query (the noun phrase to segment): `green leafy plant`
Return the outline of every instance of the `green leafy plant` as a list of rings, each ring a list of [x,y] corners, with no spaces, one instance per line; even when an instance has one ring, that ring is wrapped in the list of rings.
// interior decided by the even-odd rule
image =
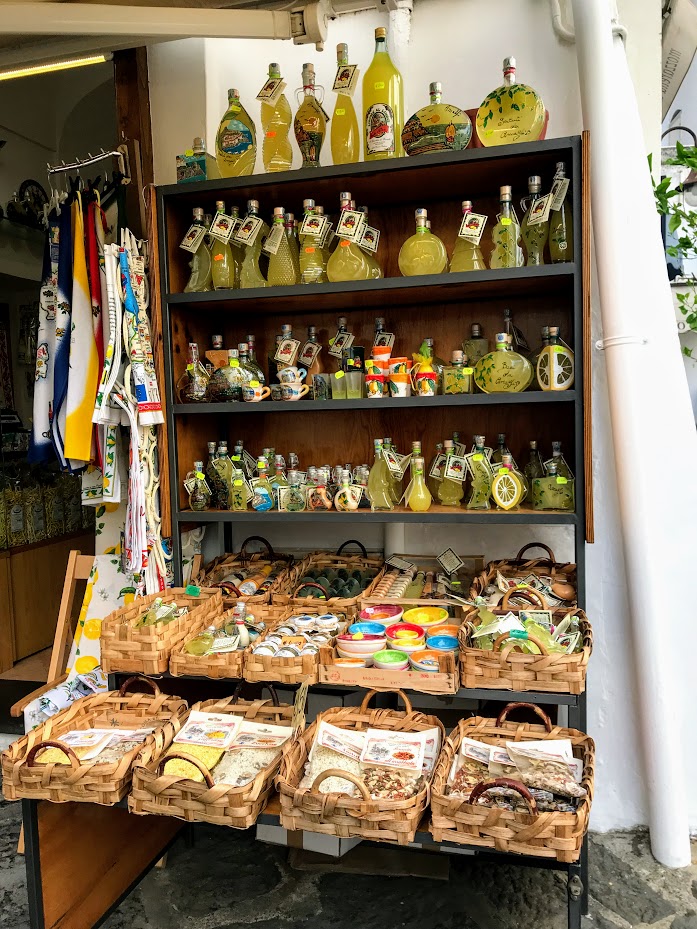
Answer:
[[[671,178],[667,177],[653,184],[654,194],[657,211],[667,217],[668,231],[673,235],[679,232],[676,245],[667,246],[666,252],[670,257],[688,259],[697,259],[697,210],[684,209],[681,198],[683,191],[683,184],[674,184]],[[681,282],[686,287],[685,291],[676,294],[679,308],[689,329],[697,333],[697,278],[694,274],[687,275]],[[684,146],[678,141],[676,145],[676,158],[666,160],[666,164],[680,166],[697,171],[697,147]],[[693,357],[693,349],[684,346],[683,353],[689,357]],[[649,165],[651,168],[651,159],[649,155]]]

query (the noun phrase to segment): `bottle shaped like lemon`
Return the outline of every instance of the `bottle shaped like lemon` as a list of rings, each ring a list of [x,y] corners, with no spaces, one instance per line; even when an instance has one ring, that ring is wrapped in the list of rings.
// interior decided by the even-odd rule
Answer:
[[[512,195],[510,186],[501,186],[500,191],[500,218],[492,231],[493,248],[490,259],[490,268],[509,268],[522,266],[524,261],[523,251],[520,245],[520,227],[512,215],[511,206]]]
[[[282,207],[274,208],[273,229],[280,227],[283,233],[281,236],[277,251],[269,256],[268,279],[269,286],[289,286],[298,283],[298,277],[291,253],[291,248],[284,227],[284,211]]]
[[[545,123],[545,108],[542,100],[535,90],[527,85],[515,83],[516,62],[514,58],[505,58],[503,64],[504,83],[489,94],[479,107],[476,119],[477,133],[482,144],[486,147],[525,141],[534,141],[540,139]]]
[[[226,177],[249,175],[253,174],[256,156],[256,133],[253,121],[240,102],[238,89],[229,89],[228,94],[228,107],[221,121],[216,138],[216,159],[221,176]]]
[[[299,247],[297,235],[297,224],[293,213],[286,213],[284,220],[284,227],[296,278],[296,283],[300,283],[299,251]]]
[[[521,223],[521,237],[524,244],[527,257],[526,265],[535,266],[544,264],[544,251],[549,232],[549,221],[539,222],[532,225],[529,224],[534,205],[541,198],[541,176],[531,176],[528,180],[528,188],[529,192],[528,207]]]
[[[245,246],[245,253],[240,272],[240,288],[244,289],[267,286],[267,282],[261,271],[259,263],[264,236],[270,231],[264,222],[252,244]],[[258,200],[248,200],[247,218],[251,216],[258,216],[259,204]]]
[[[418,456],[412,459],[412,475],[410,487],[406,496],[406,503],[409,508],[416,512],[425,512],[430,508],[432,501],[432,496],[424,478],[424,458]]]
[[[232,289],[239,286],[239,268],[230,244],[214,237],[211,249],[212,273],[212,282],[214,290],[225,289]],[[223,201],[216,201],[216,209],[220,212],[225,213],[225,205]]]
[[[382,269],[377,259],[376,254],[366,249],[363,249],[366,258],[369,264],[371,273],[371,278],[375,279],[379,279],[384,277]],[[369,223],[368,214],[368,206],[362,206],[358,209],[366,216],[366,223]],[[351,200],[351,208],[355,210],[355,201]]]
[[[326,132],[326,119],[321,106],[315,95],[315,73],[312,63],[304,63],[302,73],[304,97],[297,111],[294,122],[295,135],[302,157],[302,168],[320,167],[320,154]]]
[[[270,173],[289,170],[292,163],[292,149],[288,136],[292,122],[292,114],[290,105],[284,93],[273,103],[261,102],[261,122],[264,135],[262,147],[262,156],[265,171]],[[269,63],[268,79],[281,79],[280,66],[276,63]]]
[[[416,232],[404,242],[400,250],[398,260],[400,271],[405,276],[413,276],[427,274],[438,274],[445,270],[447,263],[447,253],[443,243],[427,226],[427,209],[417,209],[415,213],[416,223]]]
[[[327,263],[327,278],[332,282],[366,280],[371,278],[371,272],[370,265],[365,254],[357,244],[347,239],[340,239],[333,253]],[[342,192],[340,196],[342,212],[350,209],[351,197],[350,192]]]
[[[404,109],[402,77],[389,56],[386,43],[386,28],[378,27],[375,31],[376,44],[374,57],[363,78],[363,101],[365,125],[364,156],[366,161],[398,157],[404,155],[401,137],[404,121]]]
[[[357,117],[351,96],[345,93],[338,93],[330,125],[330,136],[332,160],[335,165],[353,163],[358,162],[360,155],[360,137]],[[340,42],[337,46],[337,65],[339,69],[348,65],[348,45]]]
[[[197,250],[194,254],[190,263],[191,273],[188,281],[184,289],[185,293],[209,291],[212,289],[212,267],[211,254],[206,244],[204,235]],[[193,225],[204,226],[204,211],[200,208],[193,208]]]
[[[453,251],[450,264],[450,272],[460,272],[486,270],[486,265],[481,250],[478,244],[465,238],[458,236]],[[472,211],[472,202],[466,200],[462,202],[462,212],[464,218]]]
[[[311,235],[305,234],[300,237],[300,252],[299,256],[300,282],[304,284],[323,282],[327,280],[325,255],[319,244],[319,239]],[[305,217],[316,215],[315,201],[307,198],[303,203]]]

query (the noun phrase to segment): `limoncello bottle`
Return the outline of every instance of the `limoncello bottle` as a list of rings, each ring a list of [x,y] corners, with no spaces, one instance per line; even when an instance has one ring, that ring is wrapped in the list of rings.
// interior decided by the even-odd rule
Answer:
[[[477,363],[474,370],[475,383],[483,393],[513,393],[525,391],[532,381],[534,373],[531,363],[525,356],[512,350],[510,343],[511,336],[506,333],[497,333],[496,338],[496,350],[482,357]]]
[[[347,239],[339,239],[337,246],[327,262],[327,278],[332,282],[366,280],[371,278],[371,269],[365,253],[355,242]],[[350,209],[351,197],[350,191],[340,193],[341,208],[342,212]]]
[[[401,273],[405,276],[413,276],[427,274],[437,274],[443,272],[447,265],[447,252],[443,243],[438,237],[427,228],[427,209],[417,209],[415,213],[416,223],[416,232],[404,242],[399,253],[398,262]]]
[[[528,488],[525,498],[526,502],[532,502],[532,485],[534,480],[545,476],[545,471],[541,456],[538,449],[537,441],[531,440],[529,443],[529,459],[524,468],[524,474],[528,484]]]
[[[215,640],[216,627],[213,625],[196,635],[185,644],[183,650],[188,654],[195,657],[201,657],[208,654]]]
[[[383,278],[383,272],[377,258],[376,254],[366,249],[362,249],[369,263],[371,274],[371,278],[378,279]],[[358,209],[366,216],[366,223],[368,223],[368,206],[362,206]],[[353,209],[355,201],[351,201]]]
[[[299,258],[300,282],[304,284],[323,282],[327,280],[325,255],[319,244],[319,240],[316,236],[305,234],[300,236],[300,249]],[[303,203],[305,217],[316,215],[315,201],[307,198]]]
[[[394,509],[391,493],[391,489],[387,466],[382,454],[382,439],[374,439],[375,459],[368,478],[368,493],[372,510],[390,510]]]
[[[463,342],[463,351],[468,358],[470,364],[474,367],[481,357],[489,352],[489,341],[483,336],[481,324],[476,323],[471,324],[471,334],[470,338]]]
[[[437,476],[434,471],[435,466],[439,459],[439,457],[443,452],[443,447],[442,443],[437,443],[435,453],[429,465],[429,471],[426,480],[433,499],[437,499],[439,486],[442,479],[442,464],[438,470]]]
[[[493,91],[484,99],[477,112],[476,123],[477,133],[482,144],[487,147],[540,139],[545,125],[545,107],[541,98],[533,88],[515,82],[516,61],[513,57],[504,59],[503,66],[504,83]]]
[[[204,235],[190,263],[191,274],[184,289],[184,293],[210,291],[212,288],[212,267],[211,254],[205,242],[206,236]],[[200,226],[205,226],[203,208],[193,208],[193,225]]]
[[[404,123],[404,107],[402,77],[392,61],[387,50],[385,27],[378,27],[375,31],[376,43],[374,57],[363,78],[363,100],[365,127],[364,154],[365,160],[376,160],[388,158],[400,157],[404,154],[401,136]]]
[[[263,241],[269,230],[265,223],[263,223],[252,244],[245,246],[245,253],[240,272],[240,288],[244,289],[262,287],[267,287],[267,281],[261,271],[259,264]],[[256,200],[248,200],[247,218],[251,216],[258,216],[260,203]]]
[[[493,248],[490,259],[490,268],[509,268],[522,266],[524,259],[523,252],[520,246],[520,227],[512,215],[511,206],[512,195],[510,186],[501,186],[500,191],[500,217],[492,232]]]
[[[521,223],[521,237],[524,244],[527,259],[525,263],[529,266],[535,266],[544,264],[544,251],[549,233],[549,221],[541,222],[530,225],[529,223],[534,203],[541,198],[541,176],[531,176],[528,180],[528,188],[529,194],[528,207]]]
[[[532,503],[534,509],[555,509],[567,511],[573,511],[575,507],[575,482],[573,478],[560,474],[557,469],[557,464],[553,461],[546,464],[547,472],[545,477],[534,479],[532,483]]]
[[[527,490],[527,485],[522,475],[514,468],[511,454],[505,454],[495,471],[495,475],[492,484],[492,497],[498,508],[506,511],[516,508],[524,497]]]
[[[450,272],[459,272],[485,270],[486,266],[481,250],[478,244],[465,238],[458,236],[453,251],[450,264]],[[472,212],[472,201],[462,201],[462,213],[463,217]]]
[[[424,153],[459,150],[465,149],[470,141],[472,130],[471,122],[466,112],[452,105],[442,103],[442,86],[440,82],[434,82],[429,85],[430,104],[419,110],[408,119],[402,132],[402,141],[405,153],[410,156]]]
[[[292,122],[292,114],[290,105],[284,93],[273,103],[261,102],[261,121],[264,137],[262,148],[262,156],[265,171],[270,173],[289,170],[292,163],[292,150],[288,136]],[[276,63],[269,63],[268,79],[281,79],[280,66]]]
[[[212,273],[212,282],[214,290],[225,289],[233,289],[239,285],[239,269],[231,245],[213,236],[213,243],[211,249]],[[225,213],[225,205],[223,201],[216,201],[216,210]]]
[[[334,165],[353,163],[358,162],[360,155],[360,138],[357,118],[352,97],[345,93],[338,93],[330,125],[330,136],[332,159]],[[337,65],[339,69],[348,65],[348,45],[340,42],[337,46]]]
[[[299,247],[297,235],[297,224],[293,213],[286,213],[284,220],[284,227],[296,276],[296,283],[299,283],[300,279],[299,254]]]
[[[274,211],[272,230],[280,227],[282,233],[279,242],[277,251],[269,256],[268,279],[269,286],[290,286],[298,282],[289,244],[284,227],[284,211],[282,207],[276,207]]]
[[[467,503],[467,509],[490,509],[491,486],[493,475],[492,468],[485,451],[485,436],[477,434],[474,438],[475,450],[468,460],[472,479],[470,497]]]
[[[302,168],[320,167],[320,154],[326,132],[326,119],[321,106],[315,95],[315,77],[314,66],[310,63],[305,63],[302,72],[304,97],[296,113],[294,124],[295,135],[302,157]]]
[[[321,249],[325,265],[325,272],[326,270],[326,265],[329,259],[331,252],[329,246],[329,239],[327,239],[323,245]],[[321,217],[324,217],[325,213],[324,209],[321,205],[316,205],[315,210],[316,214]]]
[[[416,512],[425,512],[430,508],[432,501],[432,496],[424,478],[424,457],[417,456],[412,459],[411,482],[406,495],[406,505],[412,510]]]
[[[556,466],[558,474],[569,479],[573,479],[573,474],[563,455],[561,448],[562,443],[559,441],[552,441],[552,458],[545,462],[545,466],[549,473],[549,468],[552,463]]]
[[[565,196],[561,207],[557,210],[552,208],[549,221],[549,244],[550,256],[552,263],[573,261],[573,227],[571,211],[568,196]],[[557,162],[554,181],[566,181],[564,162]]]
[[[229,177],[253,174],[256,156],[256,133],[254,123],[240,102],[238,89],[229,89],[228,94],[228,107],[221,121],[216,138],[216,159],[221,177]]]
[[[464,495],[464,489],[463,482],[455,480],[451,478],[443,476],[438,489],[438,499],[440,504],[447,506],[460,506]],[[454,455],[453,440],[444,440],[446,460],[443,467],[443,474],[444,476],[450,458]]]

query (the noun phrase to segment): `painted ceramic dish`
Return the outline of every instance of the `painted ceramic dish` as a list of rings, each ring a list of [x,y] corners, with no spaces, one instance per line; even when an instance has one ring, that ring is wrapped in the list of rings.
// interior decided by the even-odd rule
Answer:
[[[361,656],[371,655],[384,649],[386,644],[386,639],[384,635],[365,635],[358,633],[355,635],[345,634],[337,637],[337,648],[339,648],[345,653],[350,655]]]
[[[429,672],[437,672],[439,669],[439,653],[430,649],[425,649],[414,652],[410,655],[409,660],[410,664],[414,670]]]
[[[403,613],[403,609],[397,605],[393,604],[380,604],[382,605],[367,606],[359,613],[359,621],[377,621],[385,625],[398,622],[402,617]]]
[[[405,612],[403,619],[405,623],[411,623],[416,624],[425,629],[445,623],[450,618],[446,609],[439,607],[430,607],[415,607]]]
[[[398,623],[387,627],[385,633],[388,641],[397,646],[401,643],[414,645],[419,642],[423,642],[425,637],[425,631],[422,626],[411,623]]]
[[[385,628],[383,624],[379,622],[359,622],[351,625],[348,630],[349,634],[360,633],[366,635],[379,635],[384,636],[385,632]]]
[[[342,656],[340,650],[339,652],[340,657],[334,660],[334,665],[338,667],[351,668],[362,668],[370,666],[372,663],[372,659],[365,660],[360,658]]]
[[[442,624],[426,630],[426,638],[429,643],[431,638],[436,635],[444,635],[457,637],[459,632],[460,627],[453,624]]]
[[[404,652],[396,650],[386,650],[376,653],[373,657],[374,663],[376,668],[386,670],[406,670],[409,666],[409,656]]]
[[[457,651],[458,647],[458,640],[456,636],[440,635],[434,635],[429,638],[428,643],[429,649],[440,651]]]

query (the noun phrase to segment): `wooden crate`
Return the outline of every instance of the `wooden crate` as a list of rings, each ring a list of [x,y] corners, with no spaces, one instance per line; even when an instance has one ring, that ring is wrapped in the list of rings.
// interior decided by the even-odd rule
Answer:
[[[423,672],[409,669],[402,671],[384,670],[373,667],[359,668],[342,667],[334,663],[339,658],[335,648],[321,648],[320,652],[319,673],[319,683],[325,683],[339,686],[360,687],[368,689],[401,689],[429,693],[456,694],[459,688],[459,674],[456,659],[454,653],[445,653],[439,656],[439,672]]]

